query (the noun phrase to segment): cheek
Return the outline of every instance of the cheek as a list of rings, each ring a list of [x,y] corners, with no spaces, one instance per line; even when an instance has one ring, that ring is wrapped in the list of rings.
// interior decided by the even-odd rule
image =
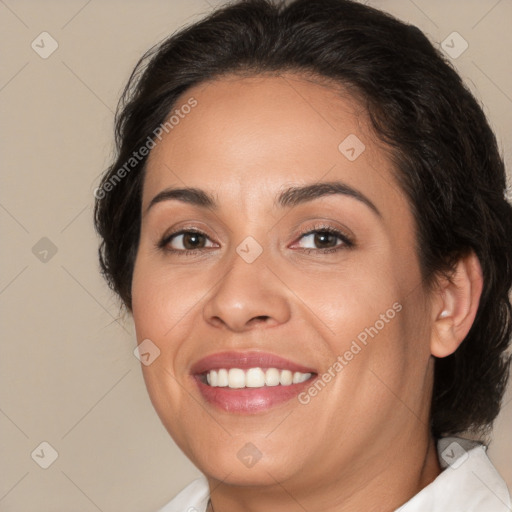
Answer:
[[[303,299],[314,315],[313,320],[324,331],[326,338],[330,339],[335,351],[343,350],[349,340],[359,337],[364,341],[366,330],[375,331],[374,326],[380,332],[387,328],[388,324],[394,321],[402,299],[402,286],[393,273],[391,264],[387,255],[382,253],[362,256],[357,255],[345,265],[333,267],[332,271],[314,275],[300,274],[288,276],[287,282],[294,282],[293,289],[297,296]]]
[[[190,343],[198,326],[198,319],[202,318],[201,309],[204,305],[204,296],[208,285],[202,272],[178,271],[167,264],[155,261],[143,255],[136,263],[132,283],[132,312],[138,344],[147,339],[156,345],[159,356],[152,365],[142,367],[150,394],[165,393],[164,400],[176,400],[180,395],[177,382],[189,377],[186,371],[190,352],[195,345]]]
[[[171,272],[164,272],[155,265],[141,259],[136,263],[132,283],[132,315],[134,320],[137,342],[140,343],[144,340],[150,340],[156,349],[157,357],[148,365],[141,364],[142,371],[149,398],[161,421],[175,441],[182,449],[187,450],[187,430],[191,427],[187,423],[189,416],[187,409],[191,404],[186,394],[183,393],[183,363],[180,359],[180,349],[187,338],[186,317],[193,313],[189,304],[190,294],[184,294],[174,278],[170,278]],[[177,415],[182,419],[178,422],[175,420]]]
[[[139,341],[145,337],[153,337],[157,340],[166,340],[173,336],[186,321],[187,316],[194,314],[194,306],[197,306],[204,291],[200,286],[200,281],[184,273],[179,274],[175,270],[141,257],[136,263],[132,283],[132,305],[134,321]]]
[[[419,286],[411,292],[411,283],[416,283],[417,269],[412,264],[407,272],[399,272],[395,259],[389,252],[350,266],[350,271],[333,273],[328,279],[302,281],[295,290],[298,296],[306,298],[307,304],[315,314],[314,321],[323,334],[327,358],[325,371],[332,367],[331,373],[345,376],[337,380],[333,387],[341,397],[358,396],[360,404],[372,401],[372,397],[395,400],[392,393],[380,379],[398,393],[406,392],[407,382],[414,386],[414,381],[420,379],[429,357],[427,332],[420,327],[425,313],[419,305],[425,299]]]

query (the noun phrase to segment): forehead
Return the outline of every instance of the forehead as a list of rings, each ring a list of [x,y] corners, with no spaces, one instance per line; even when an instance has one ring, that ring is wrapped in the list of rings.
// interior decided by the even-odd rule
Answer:
[[[179,97],[173,108],[173,124],[150,153],[144,187],[143,208],[160,189],[171,186],[195,186],[214,191],[220,196],[235,200],[262,191],[261,198],[273,199],[276,191],[285,185],[340,180],[356,188],[362,188],[378,202],[396,194],[402,196],[395,181],[389,159],[369,127],[367,114],[356,99],[340,87],[335,88],[296,74],[284,73],[280,75],[226,76],[190,88]],[[194,108],[183,107],[194,103]]]

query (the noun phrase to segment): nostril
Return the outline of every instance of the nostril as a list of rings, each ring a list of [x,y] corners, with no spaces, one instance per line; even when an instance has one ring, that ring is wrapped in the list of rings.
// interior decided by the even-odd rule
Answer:
[[[260,315],[262,316],[253,317],[255,318],[251,319],[251,322],[255,322],[256,323],[260,321],[265,321],[271,317],[264,315]]]

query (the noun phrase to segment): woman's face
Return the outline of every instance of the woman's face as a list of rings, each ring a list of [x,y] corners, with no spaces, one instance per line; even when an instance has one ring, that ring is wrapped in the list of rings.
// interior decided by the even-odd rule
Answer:
[[[401,446],[413,453],[418,439],[426,439],[432,381],[430,350],[431,320],[416,253],[413,216],[409,204],[394,178],[390,161],[367,127],[366,116],[354,99],[291,74],[271,77],[227,77],[188,89],[178,101],[172,125],[149,155],[143,193],[141,237],[133,277],[133,313],[138,342],[151,349],[143,372],[151,400],[165,427],[188,457],[209,477],[233,484],[272,484],[287,481],[290,486],[346,474],[363,465],[369,477],[382,470],[382,464],[400,464]]]

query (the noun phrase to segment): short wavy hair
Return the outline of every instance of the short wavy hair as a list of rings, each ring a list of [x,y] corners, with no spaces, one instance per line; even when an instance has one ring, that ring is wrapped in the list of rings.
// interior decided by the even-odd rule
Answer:
[[[512,284],[512,208],[506,199],[506,173],[497,142],[482,109],[449,62],[419,29],[376,9],[348,0],[299,0],[288,2],[265,0],[241,0],[217,9],[201,20],[181,30],[148,50],[136,65],[119,102],[115,122],[116,157],[95,193],[94,223],[101,238],[99,257],[101,272],[129,312],[132,308],[131,285],[140,232],[142,188],[147,157],[139,158],[119,180],[120,170],[133,155],[134,151],[155,138],[155,129],[165,122],[182,92],[197,84],[229,74],[250,75],[291,71],[332,81],[350,90],[364,105],[376,135],[390,148],[397,178],[415,217],[417,233],[415,242],[425,286],[430,286],[440,274],[448,276],[458,258],[474,250],[483,269],[483,290],[475,320],[463,343],[451,356],[435,359],[430,429],[435,437],[469,431],[487,433],[499,412],[509,373],[511,357],[507,352],[512,328],[509,292]]]

